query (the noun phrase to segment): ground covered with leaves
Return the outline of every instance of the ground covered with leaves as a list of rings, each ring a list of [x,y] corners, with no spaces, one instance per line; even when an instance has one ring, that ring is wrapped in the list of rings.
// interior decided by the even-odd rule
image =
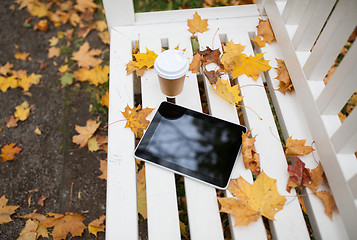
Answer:
[[[108,86],[108,70],[109,42],[103,9],[100,1],[66,1],[44,0],[38,1],[4,0],[0,9],[1,26],[0,31],[0,168],[0,239],[31,239],[48,234],[50,239],[65,239],[71,236],[79,236],[72,239],[105,239],[103,224],[106,206],[106,171],[105,167],[106,151],[105,145],[107,133],[107,113],[106,90]],[[87,76],[95,76],[94,80]]]

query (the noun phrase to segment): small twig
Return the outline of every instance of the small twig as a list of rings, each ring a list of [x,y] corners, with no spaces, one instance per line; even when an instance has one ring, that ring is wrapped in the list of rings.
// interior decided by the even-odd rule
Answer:
[[[214,50],[214,39],[219,29],[218,27],[213,37],[212,42],[212,47]]]
[[[249,109],[255,113],[258,117],[261,121],[262,119],[258,113],[251,108],[250,107],[238,104],[235,105],[239,107],[244,107]]]
[[[107,125],[102,128],[107,128],[109,126],[118,122],[128,120],[126,119],[121,119],[123,120],[118,120]]]
[[[69,211],[71,204],[72,199],[73,189],[74,182],[72,182],[71,187],[70,193],[70,197],[67,209],[66,213]]]
[[[274,135],[272,131],[271,126],[269,126],[269,128],[271,132],[271,133],[273,136],[274,137],[285,147],[287,146],[278,138],[278,137]]]

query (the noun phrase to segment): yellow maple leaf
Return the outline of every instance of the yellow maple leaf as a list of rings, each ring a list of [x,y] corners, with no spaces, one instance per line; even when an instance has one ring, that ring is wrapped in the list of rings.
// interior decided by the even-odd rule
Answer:
[[[279,59],[276,59],[278,66],[279,67],[275,68],[278,74],[276,78],[276,79],[280,81],[278,87],[279,85],[279,91],[285,94],[287,92],[291,93],[292,91],[293,93],[294,89],[291,79],[284,61]]]
[[[256,152],[254,144],[256,135],[255,137],[249,138],[249,136],[251,132],[251,130],[250,130],[246,133],[242,133],[242,152],[243,160],[245,168],[250,170],[257,175],[260,170],[260,158],[258,153]]]
[[[40,18],[48,16],[49,12],[49,10],[50,4],[45,4],[47,3],[37,1],[33,1],[33,2],[34,3],[27,8],[29,12],[32,16],[35,16]]]
[[[6,64],[0,67],[0,74],[4,75],[5,77],[6,75],[11,73],[11,69],[13,68],[13,64],[12,64],[8,62]]]
[[[272,27],[271,27],[269,19],[265,20],[259,19],[259,23],[257,27],[258,31],[258,35],[262,37],[264,41],[270,43],[275,40],[275,36],[273,32]]]
[[[102,32],[108,29],[108,28],[107,24],[105,20],[100,20],[95,22],[96,28],[97,31]]]
[[[97,66],[98,65],[102,62],[102,59],[96,58],[95,56],[100,54],[103,52],[99,49],[93,49],[89,50],[90,48],[90,46],[88,42],[86,41],[79,49],[78,51],[73,53],[72,55],[72,59],[76,61],[79,67],[84,67],[88,68]]]
[[[98,33],[98,35],[100,38],[103,44],[107,44],[108,46],[110,43],[110,38],[109,31],[106,31]]]
[[[56,46],[58,44],[59,40],[57,37],[53,36],[52,37],[49,41],[51,47],[52,46]]]
[[[263,71],[267,71],[271,69],[271,67],[269,64],[269,60],[263,60],[262,58],[264,54],[265,53],[260,53],[255,56],[250,55],[248,58],[245,54],[240,54],[239,56],[234,59],[234,64],[232,72],[232,78],[236,78],[242,74],[244,74],[251,77],[255,80],[260,76],[260,72]]]
[[[109,67],[107,65],[103,67],[99,65],[98,65],[94,68],[89,70],[88,68],[81,68],[74,73],[75,76],[78,81],[89,81],[91,85],[92,84],[96,86],[97,86],[100,84],[102,84],[108,81]]]
[[[30,113],[30,111],[31,107],[30,107],[28,102],[26,101],[24,101],[21,105],[17,106],[16,105],[14,116],[20,120],[20,121],[24,121],[29,117]]]
[[[251,37],[251,40],[259,47],[264,47],[266,43],[266,41],[264,41],[261,37],[257,35],[257,36],[254,37],[256,38]]]
[[[54,228],[51,235],[52,235],[54,240],[56,240],[65,239],[68,234],[71,233],[72,237],[79,236],[81,236],[83,232],[86,227],[83,222],[85,218],[78,214],[77,214],[69,212],[65,214],[65,215],[53,213],[48,213],[47,215],[48,217],[43,222],[39,223],[46,228],[49,228],[54,227]]]
[[[197,32],[203,33],[204,32],[208,30],[208,19],[201,19],[200,15],[198,15],[197,10],[193,16],[193,19],[189,19],[187,20],[187,24],[189,28],[188,31],[194,34]]]
[[[48,58],[51,58],[60,56],[60,48],[54,47],[54,46],[48,49]]]
[[[95,120],[87,120],[86,125],[87,126],[83,126],[75,125],[75,130],[80,134],[78,135],[73,136],[72,141],[77,144],[81,146],[79,147],[84,147],[100,125],[100,122],[96,122]]]
[[[16,88],[18,86],[18,82],[16,76],[5,77],[1,76],[0,77],[0,88],[2,92],[6,92],[8,88]]]
[[[105,214],[104,216],[103,214],[100,218],[96,219],[90,223],[89,223],[88,227],[88,231],[96,236],[97,236],[97,232],[104,232],[105,228],[105,226],[104,222],[106,218]]]
[[[7,199],[4,194],[0,199],[0,224],[2,224],[7,223],[12,221],[11,217],[10,216],[20,207],[18,206],[7,205],[8,199]]]
[[[231,180],[227,189],[236,197],[232,198],[218,198],[218,200],[221,205],[220,211],[228,213],[234,216],[235,220],[235,226],[240,225],[246,226],[251,222],[255,221],[262,216],[274,221],[275,214],[283,208],[286,201],[286,198],[280,195],[277,190],[276,180],[269,177],[262,171],[257,178],[253,185],[249,184],[244,178],[240,177],[237,179]]]
[[[27,92],[33,84],[38,84],[40,82],[40,78],[43,76],[39,74],[35,74],[33,73],[30,75],[21,75],[18,80],[18,87],[22,87],[25,92]]]
[[[293,138],[291,137],[289,137],[286,141],[286,145],[285,154],[290,155],[299,155],[301,156],[306,155],[310,153],[315,150],[310,146],[305,146],[306,140],[291,139]]]
[[[81,12],[85,12],[87,9],[91,12],[95,12],[94,11],[97,7],[98,9],[98,5],[94,3],[93,4],[93,0],[77,0],[76,2],[77,4],[73,7],[77,10]]]
[[[234,60],[235,58],[240,56],[245,47],[246,46],[244,46],[240,44],[234,44],[234,42],[232,40],[225,45],[223,47],[224,52],[221,58],[221,60],[225,68],[226,72],[230,72],[231,70],[231,64],[232,66],[234,64]]]
[[[1,150],[1,152],[0,157],[1,157],[3,162],[5,163],[7,161],[14,160],[16,159],[15,154],[17,154],[23,149],[21,148],[16,146],[16,143],[12,143],[5,145]]]
[[[153,51],[151,51],[146,48],[146,53],[141,53],[133,54],[136,60],[136,67],[140,68],[144,68],[148,69],[154,66],[155,59],[156,59],[158,55]]]
[[[22,52],[16,51],[15,56],[14,54],[15,59],[23,60],[27,60],[27,59],[31,60],[30,53],[26,52]]]
[[[324,191],[319,191],[321,192],[317,192],[316,195],[318,197],[321,199],[325,207],[325,212],[328,217],[332,220],[332,218],[333,210],[337,208],[335,201],[332,195],[328,192]]]
[[[109,91],[107,90],[105,94],[101,97],[101,104],[107,107],[108,109],[109,107]]]
[[[91,152],[97,151],[101,148],[99,148],[99,144],[98,144],[96,136],[94,136],[90,138],[87,143],[88,147],[88,150]]]
[[[60,73],[64,73],[69,71],[69,68],[67,63],[66,65],[62,65],[58,70]]]
[[[135,136],[138,136],[138,131],[141,130],[145,130],[148,126],[150,122],[145,118],[155,109],[153,108],[147,108],[141,109],[141,108],[140,104],[138,107],[131,108],[127,105],[124,112],[122,112],[123,116],[127,119],[126,128],[130,128],[135,134]]]
[[[244,98],[240,96],[239,95],[240,91],[238,87],[238,85],[231,86],[228,80],[224,80],[220,78],[219,77],[216,83],[216,87],[215,90],[217,94],[227,101],[233,104],[237,104]]]

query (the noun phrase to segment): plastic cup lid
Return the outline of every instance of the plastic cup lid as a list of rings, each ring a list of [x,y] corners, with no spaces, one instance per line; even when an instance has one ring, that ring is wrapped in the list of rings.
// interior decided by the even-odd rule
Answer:
[[[158,75],[163,78],[168,79],[175,79],[179,78],[183,76],[187,73],[189,66],[188,60],[187,59],[183,52],[178,50],[167,50],[163,52],[159,54],[159,55],[156,59],[154,64],[154,68]]]

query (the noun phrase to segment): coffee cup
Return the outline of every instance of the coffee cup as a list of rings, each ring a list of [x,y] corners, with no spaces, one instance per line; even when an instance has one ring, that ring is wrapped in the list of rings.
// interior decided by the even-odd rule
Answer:
[[[189,66],[188,60],[182,51],[176,50],[167,50],[159,54],[154,63],[154,68],[158,76],[159,81],[161,90],[166,96],[170,97],[174,97],[178,95],[182,92],[186,76]]]

